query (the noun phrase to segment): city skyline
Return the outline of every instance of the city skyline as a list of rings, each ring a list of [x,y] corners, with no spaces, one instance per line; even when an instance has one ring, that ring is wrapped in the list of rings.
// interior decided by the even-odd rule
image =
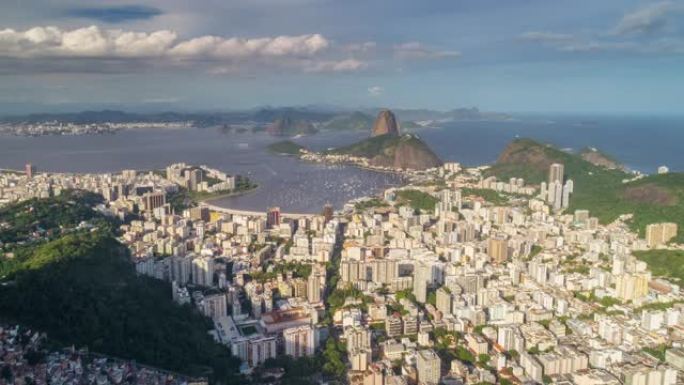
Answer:
[[[310,0],[231,2],[210,1],[191,7],[179,1],[140,1],[124,5],[111,1],[94,4],[76,0],[60,4],[36,0],[4,4],[0,22],[0,114],[109,108],[139,111],[240,109],[266,105],[332,105],[349,108],[376,106],[445,109],[474,106],[483,110],[509,112],[677,114],[682,85],[678,75],[684,49],[681,3],[672,1],[545,2],[536,0],[512,3],[497,1],[434,1],[427,4],[406,1],[340,2]]]

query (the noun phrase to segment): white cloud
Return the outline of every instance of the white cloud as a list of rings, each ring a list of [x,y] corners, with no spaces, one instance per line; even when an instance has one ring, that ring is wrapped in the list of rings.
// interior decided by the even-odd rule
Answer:
[[[668,22],[668,18],[674,14],[679,12],[684,11],[684,7],[680,4],[676,4],[672,1],[663,1],[654,3],[630,13],[626,14],[617,25],[614,29],[614,34],[618,35],[651,33],[660,30],[666,26]]]
[[[372,86],[368,88],[368,93],[372,96],[380,96],[384,91],[384,89],[382,87],[378,86]]]
[[[393,46],[395,57],[399,59],[406,59],[410,60],[417,59],[433,59],[452,58],[459,57],[460,53],[456,51],[439,50],[426,46],[419,42],[409,42]]]
[[[552,43],[569,41],[574,39],[573,35],[559,33],[540,31],[530,31],[520,35],[520,38],[524,40],[540,42],[547,42]]]
[[[684,4],[671,1],[660,1],[646,6],[625,15],[614,28],[604,31],[586,31],[574,35],[552,32],[544,32],[534,31],[521,34],[520,39],[545,45],[562,52],[591,54],[612,53],[639,55],[677,55],[684,52],[684,39],[676,33],[673,15],[684,12]]]
[[[377,48],[377,43],[372,41],[366,41],[368,42],[358,43],[354,43],[348,44],[344,46],[344,50],[349,52],[356,53],[366,53],[372,51]]]
[[[352,72],[366,68],[366,63],[355,59],[344,59],[346,60],[334,61],[318,61],[309,63],[305,63],[304,68],[305,72]]]
[[[23,31],[8,29],[0,30],[0,59],[23,61],[42,71],[54,70],[58,72],[64,67],[87,66],[89,59],[105,59],[118,64],[116,70],[129,68],[125,65],[130,61],[137,64],[148,63],[156,67],[193,68],[204,68],[211,72],[229,74],[252,71],[256,68],[282,68],[307,72],[347,72],[365,69],[366,63],[354,58],[345,58],[350,53],[341,48],[331,49],[332,43],[320,34],[250,38],[213,36],[209,35],[181,40],[174,31],[164,30],[149,32],[137,32],[114,29],[102,29],[96,25],[82,28],[67,30],[56,27],[36,27]],[[369,48],[368,43],[361,43],[363,47]],[[70,59],[66,65],[63,59]]]
[[[63,30],[56,27],[37,27],[24,31],[18,31],[7,29],[0,31],[0,56],[9,57],[91,57],[127,58],[134,57],[140,58],[155,57],[202,58],[242,58],[252,56],[312,56],[328,48],[330,44],[328,40],[319,34],[292,36],[281,36],[249,39],[239,38],[227,38],[215,36],[203,36],[187,40],[180,40],[174,31],[162,30],[149,33],[117,30],[104,30],[96,26],[91,26],[72,30]]]

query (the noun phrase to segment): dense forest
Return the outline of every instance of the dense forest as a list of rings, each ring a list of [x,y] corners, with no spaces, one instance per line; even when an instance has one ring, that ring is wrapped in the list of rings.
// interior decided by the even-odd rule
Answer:
[[[9,321],[13,321],[47,333],[51,341],[60,346],[86,347],[93,351],[139,362],[190,375],[206,375],[221,383],[238,382],[236,375],[239,361],[231,355],[227,348],[216,343],[208,333],[212,322],[188,305],[180,307],[172,301],[169,283],[137,275],[126,248],[117,241],[114,234],[115,226],[109,225],[107,219],[92,210],[93,196],[88,194],[68,193],[61,197],[30,201],[7,207],[0,211],[0,239],[16,241],[17,243],[4,242],[4,250],[0,257],[0,268],[3,273],[0,283],[0,314]],[[36,231],[39,227],[44,238],[37,238]],[[89,226],[78,226],[83,221],[88,221]]]

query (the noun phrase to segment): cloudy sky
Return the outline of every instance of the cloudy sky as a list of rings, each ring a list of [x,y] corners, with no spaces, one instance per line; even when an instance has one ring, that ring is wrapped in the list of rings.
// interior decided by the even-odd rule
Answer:
[[[468,106],[501,112],[624,113],[673,114],[684,113],[684,0],[668,1],[634,0],[183,0],[98,1],[76,0],[1,0],[0,5],[0,113],[78,110],[88,108],[123,108],[133,110],[225,110],[267,105],[330,105],[350,107],[379,106],[447,109]]]

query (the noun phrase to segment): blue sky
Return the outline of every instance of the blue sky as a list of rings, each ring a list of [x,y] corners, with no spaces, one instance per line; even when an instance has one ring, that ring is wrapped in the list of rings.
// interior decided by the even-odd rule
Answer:
[[[42,111],[70,111],[91,108],[119,108],[131,110],[224,110],[266,105],[332,105],[352,107],[378,106],[445,109],[474,106],[489,111],[516,112],[681,114],[684,95],[684,1],[619,0],[439,0],[249,0],[241,1],[219,0],[88,1],[6,0],[0,7],[0,114]]]

